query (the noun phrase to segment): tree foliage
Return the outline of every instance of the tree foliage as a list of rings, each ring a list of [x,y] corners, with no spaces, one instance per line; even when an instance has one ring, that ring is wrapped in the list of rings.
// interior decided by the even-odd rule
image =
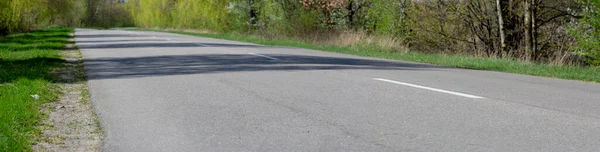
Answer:
[[[31,30],[32,29],[53,25],[64,26],[79,26],[85,10],[84,5],[85,1],[81,0],[4,0],[0,2],[0,35],[5,35],[11,33]]]
[[[406,28],[402,28],[403,18],[402,0],[131,0],[129,5],[136,24],[145,27],[201,28],[220,31],[262,31],[267,30],[273,33],[291,33],[323,31],[336,31],[353,29],[358,30],[365,30],[380,34],[391,35],[401,34]]]
[[[600,66],[600,0],[583,0],[579,2],[582,4],[581,13],[583,16],[580,23],[576,28],[574,34],[576,37],[578,44],[576,48],[577,50],[576,54],[585,57],[587,64],[595,66]]]
[[[24,32],[39,28],[51,26],[82,27],[80,26],[100,26],[104,27],[125,26],[133,26],[133,22],[131,19],[131,14],[126,8],[123,0],[2,0],[0,3],[0,36],[18,32]]]
[[[82,22],[86,25],[84,26],[101,27],[115,27],[134,26],[132,18],[132,15],[124,3],[124,0],[85,0],[86,4],[84,8],[86,10],[85,17]]]

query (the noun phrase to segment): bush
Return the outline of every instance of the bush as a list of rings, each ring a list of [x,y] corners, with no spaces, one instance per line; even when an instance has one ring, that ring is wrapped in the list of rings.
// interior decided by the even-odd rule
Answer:
[[[581,2],[584,7],[582,13],[584,17],[580,21],[581,25],[577,26],[573,33],[576,37],[578,45],[576,54],[584,57],[585,61],[588,65],[595,66],[600,66],[600,16],[599,12],[600,6],[600,1],[596,0],[586,0]]]
[[[79,0],[2,0],[0,3],[0,36],[13,33],[29,31],[33,29],[51,26],[66,26],[70,27],[79,26],[85,10],[85,1]]]

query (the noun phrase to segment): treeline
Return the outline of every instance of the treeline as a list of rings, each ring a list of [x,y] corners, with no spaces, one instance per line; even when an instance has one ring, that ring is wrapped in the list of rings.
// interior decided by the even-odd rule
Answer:
[[[51,26],[80,27],[102,27],[125,26],[133,26],[133,20],[129,17],[130,13],[125,8],[125,6],[118,4],[123,4],[124,0],[0,0],[0,36],[20,32],[26,32],[35,29]]]
[[[41,27],[45,27],[51,25],[76,26],[80,26],[80,18],[82,18],[82,12],[85,11],[83,5],[82,1],[74,0],[2,0],[0,3],[0,36],[11,33],[25,31]]]
[[[200,28],[221,31],[266,31],[278,34],[297,34],[330,31],[362,30],[385,35],[402,36],[406,33],[405,18],[405,5],[396,0],[279,0],[130,0],[129,3],[136,25],[146,27]]]
[[[342,34],[346,32],[355,32],[392,38],[403,45],[417,51],[434,53],[461,54],[526,60],[544,63],[563,64],[600,65],[600,58],[598,36],[599,31],[598,0],[129,0],[129,8],[137,26],[146,27],[208,29],[218,31],[235,31],[254,32],[270,35],[298,37],[315,36],[324,36],[313,33]]]
[[[124,27],[128,26],[130,27],[135,26],[131,17],[131,13],[127,9],[125,4],[125,0],[81,0],[85,2],[86,11],[85,16],[82,20],[82,24],[89,27],[98,27],[102,28],[119,27]]]
[[[579,43],[584,41],[576,41],[577,36],[592,32],[586,19],[590,19],[591,15],[597,14],[598,9],[597,0],[587,1],[565,0],[467,0],[465,1],[439,1],[422,3],[413,7],[412,23],[417,24],[413,26],[414,31],[413,42],[420,44],[418,49],[427,50],[431,49],[446,50],[453,52],[466,52],[470,54],[478,53],[491,57],[504,57],[535,61],[539,62],[561,64],[570,63],[592,65],[599,65],[594,63],[600,57],[593,54],[598,52],[598,47],[585,49],[576,47],[585,44]]]
[[[0,3],[0,34],[21,31],[41,26],[55,25],[68,26],[98,26],[102,27],[131,26],[162,28],[197,29],[221,32],[239,32],[255,34],[270,38],[292,38],[309,41],[349,45],[365,43],[380,45],[394,49],[407,49],[428,53],[459,54],[486,57],[506,58],[553,64],[568,64],[600,66],[600,2],[596,0],[127,0],[5,0]]]

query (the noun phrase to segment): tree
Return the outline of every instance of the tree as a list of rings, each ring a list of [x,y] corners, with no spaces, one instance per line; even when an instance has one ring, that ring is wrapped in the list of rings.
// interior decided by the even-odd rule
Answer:
[[[501,0],[496,0],[496,6],[498,19],[499,31],[500,35],[499,33],[500,39],[501,49],[504,50],[506,49],[504,27],[504,20],[502,10],[504,10],[506,5],[501,5]]]

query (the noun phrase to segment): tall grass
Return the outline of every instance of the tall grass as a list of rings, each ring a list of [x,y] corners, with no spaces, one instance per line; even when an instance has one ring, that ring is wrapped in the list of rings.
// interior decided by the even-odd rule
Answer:
[[[34,31],[30,33],[10,35],[5,37],[0,38],[0,151],[30,151],[31,146],[40,132],[35,126],[40,124],[43,114],[39,111],[42,104],[55,100],[57,96],[58,92],[53,82],[56,82],[57,78],[51,71],[63,65],[64,61],[61,59],[60,52],[68,42],[69,33],[71,33],[73,29],[63,28],[50,28],[52,29]]]

